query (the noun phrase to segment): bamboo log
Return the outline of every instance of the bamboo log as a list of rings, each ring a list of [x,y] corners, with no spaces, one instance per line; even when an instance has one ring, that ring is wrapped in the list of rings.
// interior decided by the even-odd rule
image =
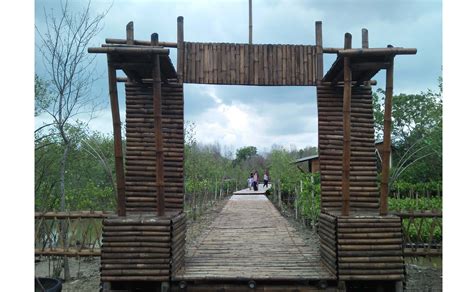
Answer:
[[[127,44],[127,40],[126,39],[122,39],[106,38],[105,41],[106,44]],[[175,42],[169,42],[161,41],[157,44],[160,46],[165,47],[177,48],[177,43]],[[137,45],[150,46],[151,42],[149,41],[138,40],[134,40],[132,45]]]
[[[362,31],[362,48],[365,49],[369,48],[368,35],[368,30],[365,28],[363,28]]]
[[[160,61],[158,56],[154,58],[153,77],[153,101],[154,123],[155,143],[156,151],[156,176],[157,198],[157,210],[158,216],[163,216],[165,211],[164,194],[164,183],[163,148],[162,125],[162,105],[161,80]],[[151,38],[151,46],[157,46],[158,42],[158,35],[154,33]]]
[[[88,53],[96,53],[119,54],[156,54],[169,55],[169,49],[160,48],[156,48],[150,47],[151,48],[137,47],[91,47],[89,48],[88,49]]]
[[[177,19],[177,66],[178,72],[177,72],[179,83],[183,83],[184,67],[185,52],[184,51],[184,18],[180,15]]]
[[[169,281],[169,276],[101,276],[101,280],[102,282],[111,281],[109,282],[122,281],[160,281],[164,282]]]
[[[390,65],[386,72],[386,85],[385,100],[384,123],[384,135],[383,140],[382,163],[382,176],[380,186],[381,184],[380,207],[380,215],[387,215],[388,211],[388,191],[389,193],[388,185],[390,166],[391,138],[391,116],[392,106],[393,84],[393,57],[390,61]]]
[[[416,48],[405,48],[389,47],[387,48],[378,48],[358,49],[344,48],[343,50],[339,50],[338,53],[339,56],[347,57],[362,56],[383,56],[387,55],[414,54],[418,53]]]
[[[108,67],[109,85],[109,93],[111,105],[113,125],[114,141],[115,164],[116,168],[117,192],[117,212],[119,216],[126,216],[125,205],[125,180],[123,160],[120,117],[119,110],[117,88],[116,75],[116,71],[109,63]],[[108,62],[110,62],[110,58],[108,56]]]
[[[353,263],[351,264],[358,263],[404,263],[404,261],[403,257],[399,256],[377,257],[370,256],[368,257],[338,257],[339,264],[340,263]]]
[[[165,264],[169,263],[169,258],[161,258],[163,259],[155,258],[132,258],[126,259],[122,258],[112,259],[114,258],[109,259],[105,258],[101,258],[101,264]]]
[[[351,76],[350,59],[345,57],[344,62],[344,83],[343,110],[343,128],[344,134],[343,138],[344,144],[344,150],[342,154],[343,167],[342,176],[342,192],[343,196],[342,201],[342,211],[341,211],[343,215],[349,215],[350,189],[350,169],[351,151],[350,147],[351,137],[351,126],[350,122],[351,108],[351,84],[352,78]],[[345,35],[345,48],[349,49],[351,46],[351,36],[348,32]]]
[[[405,279],[403,278],[405,277],[401,274],[397,274],[399,275],[340,275],[339,280],[348,281],[353,281],[357,280],[362,281],[368,281],[372,280],[372,281],[376,280],[387,281],[391,280],[392,281],[397,281]]]

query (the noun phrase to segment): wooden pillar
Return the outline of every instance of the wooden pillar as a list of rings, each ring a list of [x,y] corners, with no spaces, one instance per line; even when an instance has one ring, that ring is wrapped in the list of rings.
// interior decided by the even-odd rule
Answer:
[[[368,38],[368,30],[365,28],[363,28],[362,31],[362,48],[367,48],[369,47]]]
[[[109,94],[111,106],[113,126],[114,143],[115,163],[116,172],[117,194],[117,212],[119,216],[126,216],[125,201],[125,181],[124,168],[122,148],[121,126],[118,101],[116,69],[112,65],[109,57],[107,54],[108,68]]]
[[[126,35],[127,45],[133,45],[134,43],[134,29],[133,22],[131,21],[127,24],[126,29]]]
[[[163,148],[162,125],[162,109],[161,104],[162,100],[161,87],[161,81],[160,58],[159,54],[154,54],[153,57],[154,64],[153,65],[153,103],[154,125],[156,156],[156,164],[155,168],[156,174],[157,198],[157,208],[158,216],[162,216],[165,214],[164,197],[164,177]],[[153,33],[151,37],[151,46],[158,46],[158,33]]]
[[[184,82],[184,30],[183,28],[184,20],[182,16],[177,17],[177,66],[178,72],[177,72],[179,84]]]
[[[252,0],[249,0],[249,44],[250,44],[254,43],[252,41],[252,28],[253,30],[252,21]]]
[[[323,53],[322,26],[322,22],[320,21],[315,21],[316,45],[316,80],[319,81],[323,78]]]
[[[344,74],[343,108],[343,153],[342,158],[343,162],[342,181],[342,210],[341,212],[343,216],[348,216],[350,209],[350,178],[351,138],[351,97],[352,75],[350,64],[350,57],[344,57],[344,66],[343,70]],[[350,49],[351,47],[352,37],[350,33],[346,33],[345,36],[344,49]]]
[[[394,62],[392,57],[390,64],[386,71],[386,87],[385,98],[384,121],[383,146],[382,155],[382,171],[381,184],[380,207],[380,215],[387,215],[388,211],[388,194],[389,190],[388,185],[389,180],[390,164],[391,136],[391,115],[392,107],[393,85],[393,72]]]

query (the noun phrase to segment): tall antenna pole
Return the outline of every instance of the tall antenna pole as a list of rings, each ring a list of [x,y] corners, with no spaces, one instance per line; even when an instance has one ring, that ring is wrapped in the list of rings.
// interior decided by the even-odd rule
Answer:
[[[249,44],[252,44],[252,0],[249,0]]]

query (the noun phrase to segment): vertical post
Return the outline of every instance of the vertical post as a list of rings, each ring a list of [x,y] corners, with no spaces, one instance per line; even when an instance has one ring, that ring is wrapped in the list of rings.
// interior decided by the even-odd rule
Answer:
[[[107,54],[108,68],[109,94],[111,106],[113,125],[114,144],[115,160],[116,176],[117,184],[117,212],[119,216],[126,216],[125,201],[125,182],[124,169],[122,147],[121,126],[118,101],[117,88],[116,69],[112,65],[109,57]]]
[[[382,172],[381,185],[380,208],[380,215],[387,215],[388,211],[388,185],[390,166],[391,133],[391,116],[392,106],[393,84],[393,66],[394,68],[393,56],[390,61],[390,64],[386,71],[386,89],[385,98],[384,121],[383,146],[382,157]]]
[[[126,29],[126,35],[127,45],[133,45],[134,43],[134,30],[133,21],[131,21],[127,24]]]
[[[252,27],[253,29],[252,24],[252,0],[249,0],[249,44],[252,44]]]
[[[351,137],[351,92],[352,74],[350,66],[350,57],[344,57],[344,80],[343,103],[343,154],[342,158],[343,160],[342,183],[342,216],[349,216],[350,205],[349,207],[350,199],[350,177]],[[350,33],[346,33],[345,36],[344,49],[350,49],[351,47],[352,37]]]
[[[368,38],[368,30],[365,28],[363,28],[362,31],[362,48],[367,48],[369,47]]]
[[[315,24],[316,44],[316,80],[319,81],[323,78],[323,50],[322,29],[322,21],[316,21]]]
[[[177,71],[178,78],[178,82],[183,84],[184,80],[184,31],[183,26],[184,20],[182,16],[177,17],[177,66],[178,72]]]
[[[154,125],[155,142],[156,152],[156,164],[155,168],[156,174],[158,216],[162,216],[165,214],[164,197],[164,176],[163,149],[162,126],[162,111],[161,104],[162,100],[161,91],[161,81],[160,58],[158,53],[153,56],[154,65],[153,63],[153,103]],[[158,46],[158,34],[154,32],[151,36],[151,46]]]

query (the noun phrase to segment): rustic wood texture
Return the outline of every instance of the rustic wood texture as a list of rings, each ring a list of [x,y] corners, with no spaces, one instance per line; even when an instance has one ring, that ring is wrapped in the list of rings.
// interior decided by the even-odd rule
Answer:
[[[168,216],[159,217],[151,215],[146,216],[138,215],[129,215],[126,217],[112,217],[103,220],[103,235],[101,251],[101,281],[127,281],[131,280],[142,281],[165,281],[169,279],[171,266],[171,235],[170,230],[172,223],[172,218]],[[154,228],[164,228],[169,231],[155,231]],[[144,228],[146,230],[137,230]]]
[[[155,142],[153,98],[153,84],[141,83],[126,83],[126,141],[125,184],[126,208],[127,212],[135,213],[146,212],[156,212],[157,208],[156,161],[157,151]],[[162,123],[164,186],[164,201],[165,211],[182,210],[183,206],[184,177],[183,173],[184,163],[183,104],[183,85],[175,82],[161,84],[162,100]]]
[[[386,83],[385,100],[384,119],[383,140],[382,163],[381,191],[380,215],[386,215],[388,212],[388,202],[389,184],[390,164],[391,142],[391,122],[393,87],[393,68],[394,63],[392,58],[389,68],[386,71]]]
[[[171,228],[172,228],[171,235],[171,274],[173,275],[177,273],[184,265],[185,249],[186,225],[186,217],[184,213],[181,214],[172,219]]]
[[[318,66],[318,60],[322,59],[316,52],[316,46],[306,45],[257,45],[226,43],[204,43],[184,42],[184,79],[184,83],[225,84],[248,85],[267,85],[286,86],[290,85],[315,86],[319,77],[317,73],[323,68]],[[292,67],[291,73],[284,71]]]
[[[337,240],[336,235],[336,217],[323,213],[320,214],[318,233],[320,238],[321,249],[320,247],[321,258],[323,263],[333,274],[337,275],[337,249],[336,244]]]
[[[374,122],[372,102],[372,91],[370,86],[356,86],[352,88],[351,107],[350,166],[350,210],[376,210],[379,206],[379,189],[377,185],[377,176],[374,133]],[[343,88],[326,85],[320,85],[317,90],[319,148],[321,183],[321,200],[322,208],[330,210],[340,210],[342,206],[343,126]]]
[[[216,219],[205,231],[199,242],[192,245],[186,250],[185,268],[174,276],[174,280],[241,280],[245,279],[262,280],[298,280],[335,279],[335,275],[331,274],[323,265],[318,251],[307,244],[304,241],[266,197],[262,195],[234,195],[227,203]]]
[[[109,92],[111,107],[113,124],[114,146],[115,164],[117,187],[117,212],[119,216],[126,216],[125,197],[125,180],[123,160],[121,126],[119,109],[117,87],[116,73],[116,69],[111,65],[111,61],[109,57],[107,58],[108,64],[108,74]],[[130,22],[127,26],[127,31],[130,24]],[[133,29],[133,23],[131,23],[132,27]]]
[[[351,216],[337,216],[337,260],[339,280],[403,280],[404,276],[404,266],[402,242],[402,233],[401,220],[398,216],[360,215],[355,214]]]

